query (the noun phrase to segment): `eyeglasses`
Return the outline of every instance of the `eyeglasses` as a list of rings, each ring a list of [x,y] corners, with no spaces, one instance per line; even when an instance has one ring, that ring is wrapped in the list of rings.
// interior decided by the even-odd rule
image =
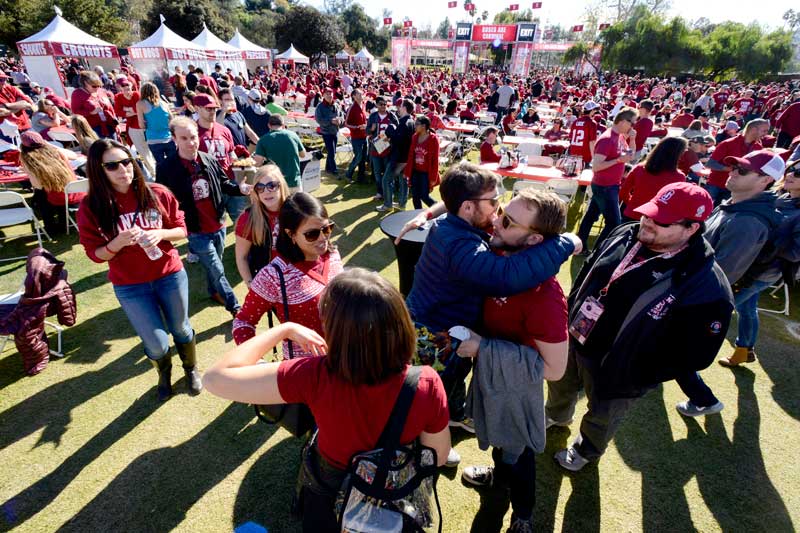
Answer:
[[[644,217],[649,219],[653,224],[662,228],[667,228],[671,227],[675,225],[681,225],[688,228],[695,222],[688,220],[682,220],[671,223],[661,223],[649,217]]]
[[[272,192],[278,189],[281,183],[277,181],[265,183],[256,183],[254,186],[254,190],[259,194],[265,191]]]
[[[468,200],[476,202],[485,201],[489,201],[493,207],[497,207],[499,206],[499,202],[502,196],[503,195],[498,193],[494,197],[488,198],[469,198]]]
[[[335,222],[330,222],[330,223],[318,229],[310,230],[303,233],[303,235],[308,242],[312,243],[317,241],[322,233],[326,237],[330,236],[335,226]]]
[[[535,228],[523,225],[513,220],[513,218],[504,210],[502,206],[499,206],[497,213],[500,218],[501,216],[501,224],[503,228],[507,230],[512,226],[520,227],[534,233],[538,233],[538,230]]]
[[[764,173],[739,166],[735,166],[737,167],[734,167],[734,171],[741,176],[745,176],[751,173],[755,173],[759,175],[760,176],[767,176]]]
[[[126,158],[121,160],[115,161],[105,162],[101,165],[107,170],[111,171],[115,171],[119,169],[120,165],[129,166],[133,163],[133,158]]]

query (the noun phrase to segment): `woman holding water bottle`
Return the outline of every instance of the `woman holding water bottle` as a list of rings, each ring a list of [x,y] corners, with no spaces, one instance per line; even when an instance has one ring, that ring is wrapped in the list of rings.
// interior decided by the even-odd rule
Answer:
[[[89,258],[97,263],[108,262],[110,279],[116,296],[134,329],[142,340],[144,351],[159,373],[158,398],[163,401],[171,396],[171,356],[169,338],[171,332],[185,371],[190,394],[198,394],[203,387],[196,366],[195,335],[188,318],[188,279],[177,251],[170,242],[186,238],[184,215],[172,193],[163,185],[147,182],[127,146],[112,140],[102,139],[93,143],[89,151],[86,170],[90,187],[88,196],[83,200],[78,215],[80,240]]]

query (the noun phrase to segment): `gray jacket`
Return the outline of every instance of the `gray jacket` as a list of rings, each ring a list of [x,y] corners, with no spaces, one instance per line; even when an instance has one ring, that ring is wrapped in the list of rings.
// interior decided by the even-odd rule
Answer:
[[[315,111],[315,119],[319,125],[321,133],[324,134],[334,135],[338,134],[339,126],[332,123],[332,120],[341,116],[341,112],[335,101],[329,106],[323,99],[316,108]]]
[[[474,420],[479,447],[485,451],[491,444],[509,454],[521,455],[525,448],[529,447],[539,454],[545,447],[545,426],[543,380],[543,361],[537,351],[530,347],[502,340],[484,338],[481,342],[466,403],[466,414]]]

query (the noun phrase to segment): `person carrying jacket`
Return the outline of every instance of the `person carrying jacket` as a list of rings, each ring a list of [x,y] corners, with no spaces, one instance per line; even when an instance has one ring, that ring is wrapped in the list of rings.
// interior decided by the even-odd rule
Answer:
[[[327,157],[325,167],[325,171],[335,176],[338,175],[335,159],[338,133],[340,127],[345,123],[340,109],[333,99],[333,89],[327,86],[323,90],[323,98],[319,105],[315,108],[315,119],[320,127],[320,132],[322,136],[327,153]]]
[[[625,224],[615,229],[585,263],[574,283],[568,300],[570,344],[566,373],[560,381],[548,383],[547,426],[567,426],[572,422],[579,390],[585,389],[588,400],[588,411],[583,417],[579,433],[570,447],[555,453],[555,460],[566,470],[577,471],[602,456],[627,412],[636,401],[659,383],[678,378],[709,366],[725,338],[733,307],[732,293],[723,271],[715,262],[713,250],[703,238],[703,226],[712,209],[711,196],[700,187],[689,183],[671,183],[662,188],[652,200],[636,209],[642,221]]]

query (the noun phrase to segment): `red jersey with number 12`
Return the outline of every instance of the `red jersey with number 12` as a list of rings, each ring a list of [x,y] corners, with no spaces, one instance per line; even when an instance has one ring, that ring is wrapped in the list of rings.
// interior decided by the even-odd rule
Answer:
[[[570,131],[570,140],[569,155],[581,156],[585,164],[591,162],[592,156],[590,146],[590,142],[597,140],[597,125],[591,118],[583,116],[575,121]]]

